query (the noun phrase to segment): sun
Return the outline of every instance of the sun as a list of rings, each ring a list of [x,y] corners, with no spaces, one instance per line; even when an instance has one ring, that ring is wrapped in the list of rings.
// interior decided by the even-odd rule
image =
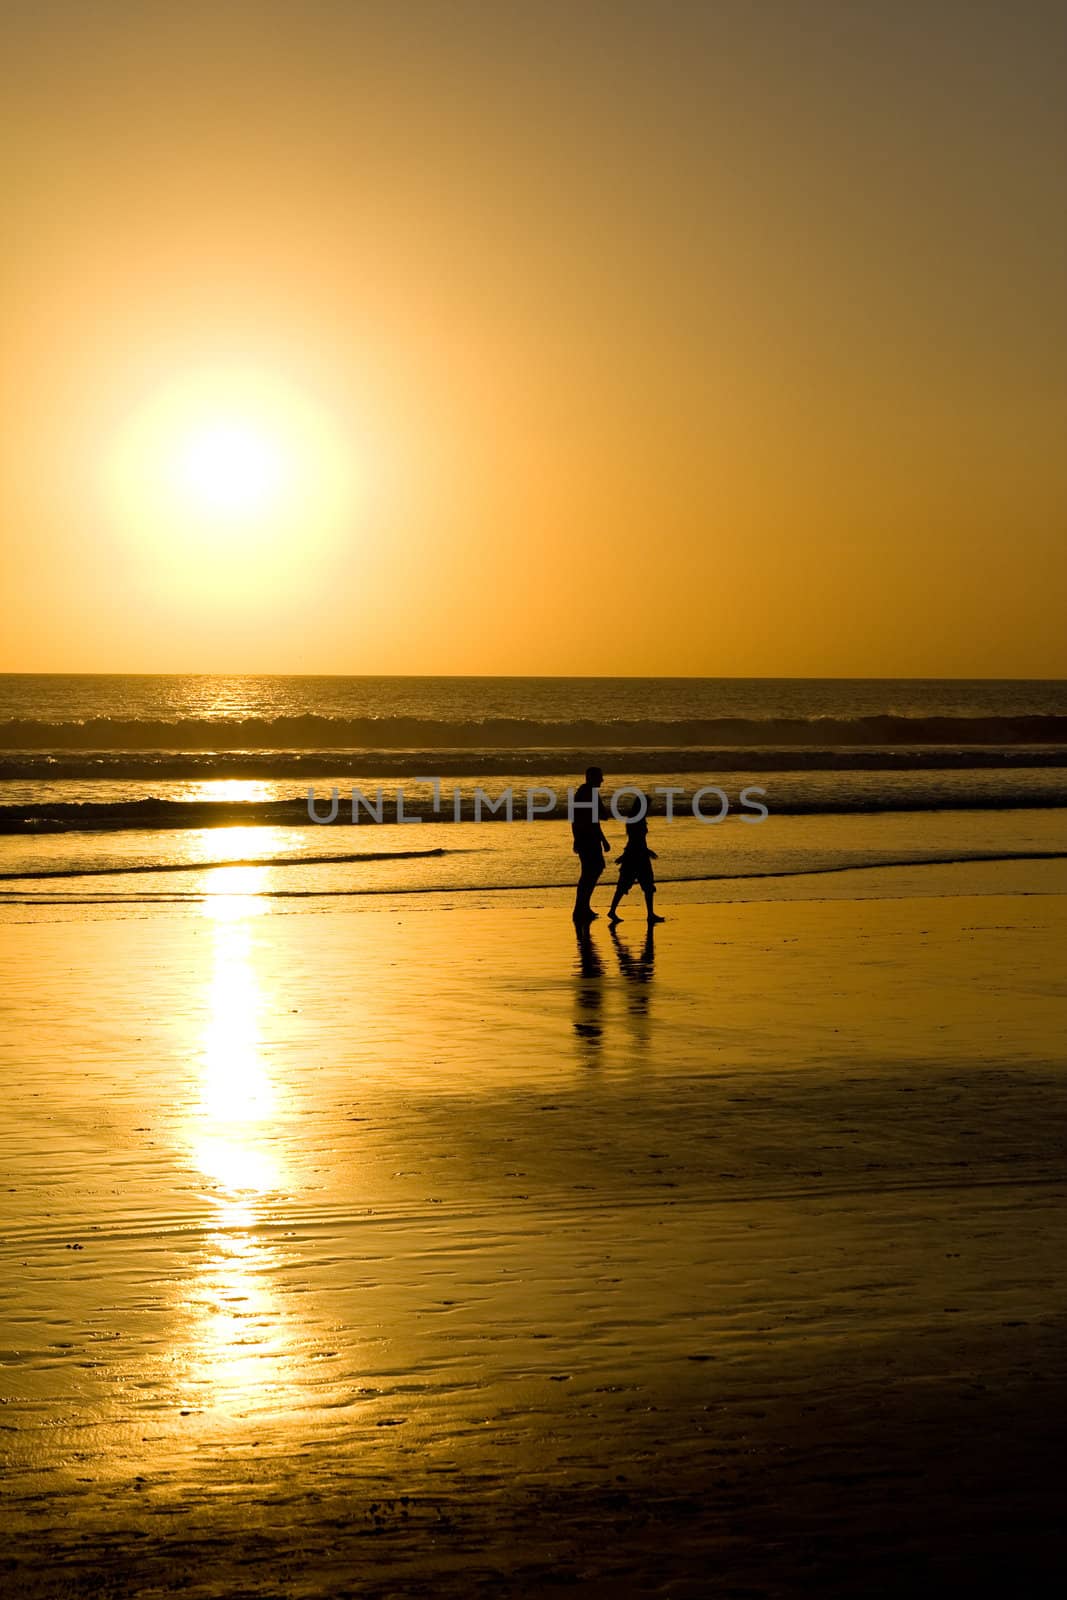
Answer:
[[[292,481],[295,465],[288,443],[250,420],[223,417],[204,421],[175,443],[171,475],[175,492],[190,512],[216,520],[241,520],[266,515],[280,503]]]
[[[103,458],[103,494],[108,522],[135,553],[146,580],[180,602],[195,599],[199,606],[243,607],[290,598],[310,572],[325,570],[333,550],[349,537],[356,495],[355,442],[339,416],[313,394],[276,373],[257,368],[208,368],[180,374],[142,397],[129,411]]]

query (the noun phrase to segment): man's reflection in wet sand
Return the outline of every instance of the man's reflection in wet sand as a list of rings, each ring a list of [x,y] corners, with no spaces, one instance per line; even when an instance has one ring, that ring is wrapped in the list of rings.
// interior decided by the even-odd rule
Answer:
[[[648,924],[643,942],[638,952],[625,942],[614,925],[610,930],[621,973],[626,980],[627,1010],[634,1040],[643,1047],[647,1046],[650,1017],[651,984],[654,970],[654,924]]]
[[[603,987],[604,967],[587,925],[579,931],[574,996],[575,1009],[574,1030],[579,1040],[592,1051],[596,1051],[603,1041]]]

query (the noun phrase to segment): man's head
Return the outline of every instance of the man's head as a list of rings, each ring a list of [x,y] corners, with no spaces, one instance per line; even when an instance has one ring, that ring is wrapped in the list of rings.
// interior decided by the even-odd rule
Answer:
[[[585,778],[586,782],[593,788],[598,788],[603,784],[604,776],[600,768],[596,766],[591,766],[586,769]]]

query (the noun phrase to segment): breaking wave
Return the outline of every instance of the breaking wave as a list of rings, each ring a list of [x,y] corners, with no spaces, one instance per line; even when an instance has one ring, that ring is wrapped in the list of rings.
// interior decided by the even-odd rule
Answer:
[[[0,835],[199,829],[228,826],[308,827],[309,822],[307,794],[267,800],[185,800],[150,797],[137,799],[68,801],[48,799],[39,803],[0,805]],[[731,815],[753,814],[759,800],[778,816],[879,814],[883,813],[1053,809],[1067,807],[1067,789],[1062,781],[1040,781],[1027,783],[1006,781],[995,788],[943,788],[925,783],[894,791],[865,788],[785,793],[754,787],[755,800],[745,800],[746,790],[727,789]],[[403,791],[404,818],[433,822],[505,820],[486,805],[476,815],[473,792],[460,793],[460,815],[456,816],[449,798],[436,814],[428,792]],[[534,790],[537,820],[568,817],[566,789],[560,789],[552,809],[541,809],[543,790]],[[319,826],[353,827],[349,794],[341,793],[336,819]],[[395,822],[396,791],[385,793],[381,815],[384,824]],[[676,814],[683,815],[700,785],[694,784],[673,802]],[[667,804],[662,795],[648,793],[649,815],[664,816]],[[316,796],[316,810],[324,819],[329,809],[329,795],[321,790]],[[520,791],[514,795],[514,819],[525,818],[525,795]],[[378,825],[363,807],[356,825],[363,828]],[[712,812],[716,802],[704,802]]]
[[[665,719],[552,721],[502,717],[463,721],[413,717],[345,718],[306,714],[263,718],[185,718],[162,720],[97,717],[78,720],[10,719],[0,722],[0,749],[28,751],[128,751],[213,752],[263,751],[572,750],[786,747],[862,747],[903,745],[1006,746],[1067,743],[1067,715],[977,716],[973,717],[874,715],[857,717]]]

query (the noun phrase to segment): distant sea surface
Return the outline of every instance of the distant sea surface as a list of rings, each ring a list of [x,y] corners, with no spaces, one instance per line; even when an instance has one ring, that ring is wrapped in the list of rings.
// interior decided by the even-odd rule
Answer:
[[[1018,850],[1021,833],[994,818],[1027,813],[1025,850],[1058,853],[1067,794],[1067,685],[1063,681],[945,680],[8,675],[0,677],[0,863],[10,886],[43,876],[178,871],[219,860],[314,862],[339,852],[350,862],[395,854],[396,871],[351,867],[345,875],[395,887],[487,887],[567,881],[569,864],[557,838],[567,790],[592,760],[606,769],[606,793],[630,781],[646,789],[720,784],[734,804],[745,786],[759,786],[776,827],[711,829],[689,822],[675,832],[678,875],[699,878],[714,835],[716,871],[771,872],[788,844],[789,871],[803,870],[800,821],[820,866],[926,858],[997,854]],[[333,786],[346,798],[353,787],[388,795],[387,822],[399,789],[411,815],[441,826],[358,832],[308,826],[307,789],[326,800]],[[483,844],[498,829],[470,823],[477,791],[522,793],[537,784],[557,791],[556,823],[535,823]],[[435,813],[426,778],[440,778],[446,801]],[[664,798],[653,795],[652,816],[663,814]],[[972,816],[953,833],[950,815]],[[851,825],[853,845],[834,844]],[[352,820],[343,801],[337,821]]]

